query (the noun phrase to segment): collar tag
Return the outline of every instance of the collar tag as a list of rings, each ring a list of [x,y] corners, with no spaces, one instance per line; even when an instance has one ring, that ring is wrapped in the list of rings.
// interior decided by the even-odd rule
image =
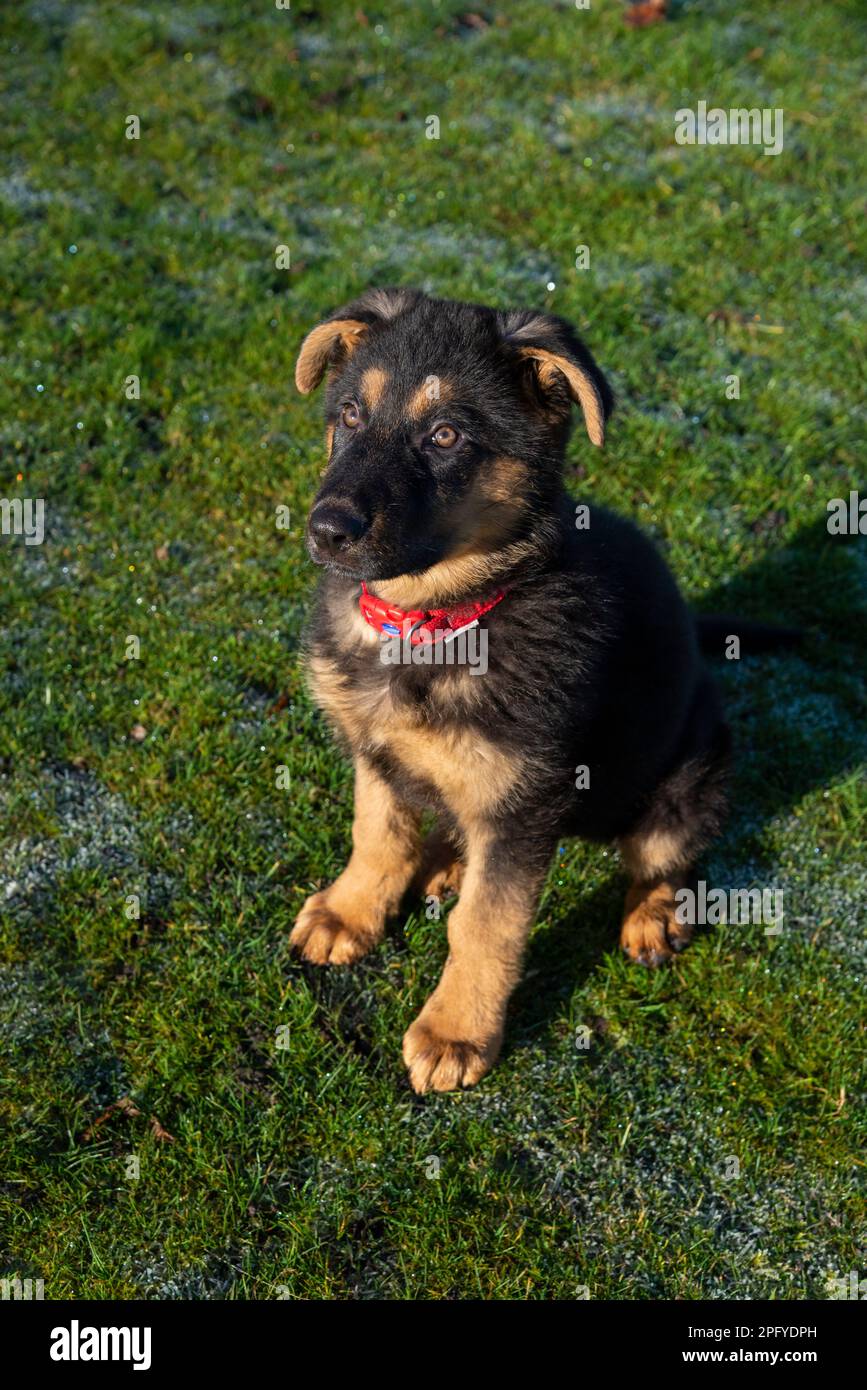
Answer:
[[[453,640],[458,636],[474,628],[479,626],[478,619],[476,618],[471,621],[459,627],[445,631],[440,639],[441,643],[445,644]]]

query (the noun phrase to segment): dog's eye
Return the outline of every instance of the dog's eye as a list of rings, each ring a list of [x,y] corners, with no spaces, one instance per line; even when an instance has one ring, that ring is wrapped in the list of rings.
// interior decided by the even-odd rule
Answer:
[[[361,416],[358,407],[353,402],[348,402],[342,407],[341,414],[341,421],[347,428],[354,429],[358,427],[361,423]]]
[[[443,424],[436,429],[431,436],[431,441],[437,448],[446,450],[454,447],[460,438],[458,431],[449,424]]]

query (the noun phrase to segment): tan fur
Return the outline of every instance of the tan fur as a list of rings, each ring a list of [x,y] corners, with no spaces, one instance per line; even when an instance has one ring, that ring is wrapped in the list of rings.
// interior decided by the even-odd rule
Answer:
[[[382,938],[387,917],[395,911],[417,868],[421,847],[418,815],[399,801],[385,781],[361,758],[356,763],[353,850],[347,867],[329,888],[310,896],[302,909],[290,936],[290,943],[316,964],[346,964],[362,956]]]
[[[510,503],[523,512],[525,504],[522,494],[528,485],[529,477],[529,466],[522,460],[509,456],[502,456],[493,460],[488,470],[480,479],[480,492],[482,497],[491,502],[503,504]]]
[[[530,543],[517,542],[496,553],[472,552],[443,560],[418,575],[410,575],[376,582],[376,593],[387,601],[405,608],[422,608],[445,605],[455,600],[456,596],[469,592],[484,593],[494,584],[497,575],[503,572],[511,565],[516,565],[533,553],[533,547]]]
[[[406,413],[410,419],[420,419],[436,405],[445,405],[452,397],[452,389],[451,384],[439,377],[438,381],[439,395],[432,398],[429,384],[426,380],[412,392],[407,402]]]
[[[369,410],[373,411],[380,402],[390,381],[390,374],[378,367],[371,367],[363,372],[360,383],[360,392],[362,400]]]
[[[516,756],[506,753],[474,732],[453,733],[409,725],[397,727],[391,722],[387,729],[373,733],[405,767],[435,787],[446,805],[462,826],[471,826],[506,802],[521,777],[521,762]]]
[[[426,725],[422,714],[411,708],[396,707],[380,690],[361,696],[330,661],[313,656],[308,666],[315,700],[339,726],[353,749],[362,753],[386,748],[409,772],[433,786],[460,823],[471,823],[495,810],[527,774],[520,760],[472,731],[442,731]],[[468,672],[460,672],[465,683],[474,680]]]
[[[528,875],[517,868],[508,880],[490,876],[486,863],[490,834],[480,827],[468,835],[467,866],[459,901],[448,917],[449,954],[438,986],[403,1039],[403,1054],[413,1088],[420,1094],[428,1090],[445,1091],[474,1084],[492,1067],[500,1051],[508,999],[519,977],[524,946],[532,924],[543,874]]]
[[[658,965],[686,946],[692,934],[691,925],[676,921],[675,893],[686,882],[683,871],[689,863],[688,836],[686,831],[653,828],[619,841],[619,846],[625,865],[632,879],[627,895],[620,940],[622,947],[632,960],[647,965]]]
[[[308,394],[320,383],[333,352],[338,345],[345,354],[351,354],[368,327],[366,323],[356,320],[346,319],[326,322],[315,327],[303,341],[296,364],[295,373],[296,384],[301,394]]]
[[[685,884],[682,875],[673,874],[653,881],[633,883],[628,891],[620,938],[621,946],[632,960],[645,965],[653,966],[661,964],[687,945],[692,935],[691,925],[677,922],[675,892]]]
[[[549,385],[557,372],[567,380],[572,397],[581,406],[588,435],[595,445],[600,446],[604,443],[604,408],[597,387],[587,372],[567,359],[544,349],[533,347],[519,348],[519,356],[538,362],[537,371],[541,386]]]
[[[673,869],[686,867],[689,861],[686,836],[672,830],[652,830],[643,835],[634,835],[620,841],[619,848],[626,867],[632,876],[639,880],[650,880]]]
[[[454,511],[452,517],[453,556],[457,558],[467,554],[494,554],[514,533],[516,524],[526,507],[525,491],[528,485],[529,470],[523,462],[514,458],[504,457],[493,460],[485,471],[476,476],[466,494]]]
[[[360,747],[364,739],[364,733],[374,716],[387,722],[392,705],[390,699],[375,691],[366,697],[353,688],[329,660],[312,655],[308,665],[310,685],[316,702],[338,727],[354,749]],[[379,640],[375,630],[368,628],[375,643]]]

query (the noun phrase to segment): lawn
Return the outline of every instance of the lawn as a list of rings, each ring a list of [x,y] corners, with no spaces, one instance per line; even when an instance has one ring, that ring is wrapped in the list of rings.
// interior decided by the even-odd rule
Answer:
[[[0,1276],[43,1278],[46,1299],[468,1299],[827,1298],[827,1278],[867,1273],[864,1198],[864,1038],[867,896],[867,539],[828,535],[826,504],[864,483],[864,307],[863,10],[855,0],[806,7],[766,0],[674,2],[664,24],[629,28],[621,0],[511,4],[349,2],[129,4],[34,0],[3,8],[0,48],[6,154],[0,184],[2,497],[45,500],[44,543],[0,536],[0,1115]],[[701,868],[708,883],[784,891],[785,929],[708,928],[670,970],[643,972],[616,950],[624,883],[614,851],[564,842],[548,882],[499,1067],[472,1092],[416,1099],[405,1078],[399,1039],[436,981],[446,952],[444,927],[416,910],[358,967],[318,971],[291,958],[286,938],[300,903],[344,865],[351,821],[351,772],[305,692],[298,645],[316,577],[303,546],[305,512],[324,461],[319,405],[291,383],[299,340],[322,315],[369,285],[397,283],[493,304],[547,307],[575,321],[613,381],[621,404],[601,452],[576,429],[567,463],[573,490],[633,516],[657,539],[695,606],[801,623],[809,635],[800,651],[719,663],[739,755],[731,822]],[[785,111],[785,150],[677,145],[674,111],[700,102]]]

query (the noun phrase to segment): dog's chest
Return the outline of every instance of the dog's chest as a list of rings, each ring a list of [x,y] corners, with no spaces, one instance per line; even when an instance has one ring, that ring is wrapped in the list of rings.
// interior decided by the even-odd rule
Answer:
[[[466,717],[476,698],[470,674],[460,672],[445,680],[425,672],[419,677],[418,698],[407,698],[407,673],[379,665],[375,646],[363,651],[354,650],[344,658],[318,652],[310,660],[311,685],[318,704],[340,728],[355,754],[396,766],[417,783],[430,787],[461,824],[476,821],[508,802],[521,780],[522,767],[519,755],[501,747],[478,732],[477,724]]]

